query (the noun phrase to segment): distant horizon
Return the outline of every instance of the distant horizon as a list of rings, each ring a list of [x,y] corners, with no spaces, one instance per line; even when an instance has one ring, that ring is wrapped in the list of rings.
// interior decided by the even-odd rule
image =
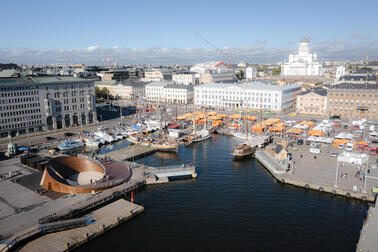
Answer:
[[[2,6],[5,11],[0,17],[0,21],[3,25],[2,32],[7,38],[0,40],[0,61],[5,62],[14,62],[18,64],[50,64],[61,62],[68,64],[79,62],[86,64],[102,64],[110,59],[117,60],[121,65],[130,64],[191,64],[216,60],[228,62],[227,54],[232,56],[232,63],[243,61],[253,64],[274,63],[287,61],[290,53],[296,52],[300,40],[305,34],[310,40],[312,51],[317,53],[320,60],[332,61],[339,60],[364,60],[367,54],[372,59],[378,59],[378,35],[375,31],[378,24],[376,13],[378,2],[373,0],[367,0],[360,4],[350,0],[342,0],[330,1],[322,0],[306,3],[299,0],[270,2],[240,1],[234,4],[224,0],[210,1],[191,0],[190,4],[171,0],[161,1],[144,1],[143,6],[138,2],[128,2],[112,0],[105,3],[97,0],[79,1],[68,0],[63,4],[53,1],[20,1],[5,1]]]

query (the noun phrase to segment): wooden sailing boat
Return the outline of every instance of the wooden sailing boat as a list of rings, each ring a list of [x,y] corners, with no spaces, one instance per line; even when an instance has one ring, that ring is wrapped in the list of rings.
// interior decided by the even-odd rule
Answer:
[[[256,146],[251,146],[251,143],[248,142],[248,121],[246,118],[245,126],[246,142],[243,143],[239,145],[235,146],[231,154],[233,155],[235,159],[243,158],[248,156],[252,156],[255,152],[256,150]]]

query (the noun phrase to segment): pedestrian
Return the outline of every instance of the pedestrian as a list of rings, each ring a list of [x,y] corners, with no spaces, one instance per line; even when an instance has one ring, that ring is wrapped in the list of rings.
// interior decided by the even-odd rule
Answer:
[[[300,158],[304,157],[302,156],[304,155],[300,154]]]
[[[316,159],[316,155],[314,155],[314,159]]]

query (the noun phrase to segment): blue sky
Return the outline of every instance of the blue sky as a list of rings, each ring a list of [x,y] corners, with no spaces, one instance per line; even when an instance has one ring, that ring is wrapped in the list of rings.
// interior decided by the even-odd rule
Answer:
[[[378,20],[377,15],[378,1],[343,1],[339,0],[317,1],[206,1],[104,1],[52,1],[37,0],[33,1],[6,1],[2,2],[1,31],[4,36],[0,41],[0,59],[19,61],[23,59],[28,62],[51,61],[62,59],[75,61],[79,60],[95,63],[105,57],[124,56],[118,58],[125,63],[143,63],[131,61],[157,61],[160,57],[163,62],[178,61],[182,63],[217,57],[211,47],[193,34],[197,33],[205,37],[220,48],[225,48],[230,53],[236,53],[235,58],[248,61],[259,61],[284,60],[286,52],[295,50],[296,44],[305,34],[309,37],[314,49],[319,50],[318,54],[324,58],[341,58],[345,49],[345,58],[357,58],[358,52],[351,55],[346,50],[361,48],[361,58],[366,53],[378,58],[376,50]],[[195,50],[197,56],[192,58],[188,55],[185,59],[171,55],[181,51]],[[130,59],[130,51],[135,51],[146,56]],[[248,57],[248,50],[259,50]],[[151,55],[151,50],[157,54]]]

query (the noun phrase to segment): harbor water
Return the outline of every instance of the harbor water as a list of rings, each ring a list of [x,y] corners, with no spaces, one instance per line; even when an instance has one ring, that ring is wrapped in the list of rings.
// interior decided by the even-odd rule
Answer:
[[[152,166],[161,166],[186,163],[192,163],[197,166],[198,179],[177,180],[167,184],[148,186],[134,194],[135,203],[145,205],[145,213],[85,244],[77,251],[244,251],[355,251],[363,221],[365,217],[368,204],[280,184],[253,158],[240,161],[232,161],[231,153],[233,146],[241,142],[240,140],[216,134],[213,139],[186,147],[181,147],[179,153],[158,153],[137,161]]]

